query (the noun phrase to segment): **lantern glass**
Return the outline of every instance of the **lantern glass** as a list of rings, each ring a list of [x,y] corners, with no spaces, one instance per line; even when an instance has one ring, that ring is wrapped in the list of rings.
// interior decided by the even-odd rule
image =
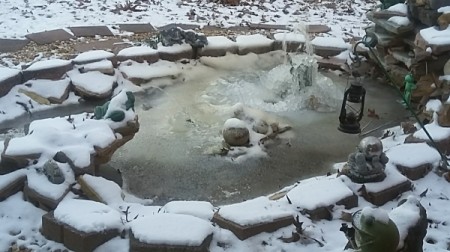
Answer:
[[[352,134],[357,134],[361,132],[360,126],[360,122],[363,116],[365,96],[366,91],[358,82],[354,82],[345,92],[339,118],[340,124],[338,128],[341,132]]]

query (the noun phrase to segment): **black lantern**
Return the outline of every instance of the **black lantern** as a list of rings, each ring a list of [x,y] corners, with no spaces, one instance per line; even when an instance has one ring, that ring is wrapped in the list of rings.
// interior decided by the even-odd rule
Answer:
[[[362,118],[364,109],[364,105],[366,90],[361,86],[359,82],[352,82],[351,86],[345,91],[342,105],[339,117],[340,124],[338,128],[341,132],[352,134],[357,134],[361,132],[360,126],[360,122]]]

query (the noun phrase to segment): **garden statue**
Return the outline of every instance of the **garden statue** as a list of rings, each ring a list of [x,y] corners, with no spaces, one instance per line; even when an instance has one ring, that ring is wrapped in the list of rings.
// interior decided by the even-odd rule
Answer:
[[[355,230],[355,243],[357,251],[364,252],[396,252],[399,242],[400,237],[399,232],[394,222],[389,217],[388,213],[381,209],[375,209],[368,207],[353,213],[352,224]]]
[[[412,92],[416,87],[414,79],[412,75],[410,73],[406,75],[404,79],[404,101],[406,106],[409,106],[411,101]]]
[[[133,93],[129,91],[122,90],[121,92],[114,97],[112,99],[101,106],[95,107],[94,114],[94,118],[98,120],[101,119],[110,119],[115,122],[119,122],[125,119],[125,111],[131,109],[134,111],[135,98]]]
[[[348,176],[352,181],[357,183],[376,182],[382,181],[386,176],[384,172],[385,166],[388,161],[388,157],[383,153],[383,149],[382,142],[376,137],[371,136],[365,138],[361,140],[357,148],[356,152],[350,154],[347,163],[342,170],[341,174]]]

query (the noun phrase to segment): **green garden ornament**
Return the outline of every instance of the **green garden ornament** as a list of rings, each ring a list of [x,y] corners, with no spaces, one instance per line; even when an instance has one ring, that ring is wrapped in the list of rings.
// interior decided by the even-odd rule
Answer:
[[[399,242],[399,232],[395,224],[389,217],[386,211],[378,209],[367,207],[353,214],[353,219],[352,223],[355,230],[355,241],[359,252],[396,252]]]
[[[415,81],[412,75],[410,73],[406,75],[404,79],[404,102],[406,102],[405,106],[406,105],[410,105],[411,104],[411,100],[412,92],[416,87]]]
[[[129,91],[121,91],[120,93],[107,102],[101,106],[95,107],[94,114],[94,118],[98,120],[101,119],[110,119],[115,122],[121,122],[125,117],[125,111],[131,109],[134,111],[135,98],[133,93]]]

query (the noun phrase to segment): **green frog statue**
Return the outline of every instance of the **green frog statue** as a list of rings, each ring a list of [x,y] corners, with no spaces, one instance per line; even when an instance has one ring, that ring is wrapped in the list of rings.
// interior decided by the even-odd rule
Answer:
[[[352,223],[355,230],[355,241],[358,252],[396,252],[399,242],[400,237],[399,232],[394,222],[389,217],[388,213],[381,209],[367,207],[354,213]]]
[[[404,79],[404,103],[407,103],[404,105],[410,105],[411,103],[411,99],[413,90],[416,89],[416,86],[414,78],[411,73],[410,73],[406,75]]]
[[[98,120],[103,119],[110,119],[115,122],[122,122],[125,118],[125,113],[131,109],[134,113],[134,108],[135,98],[134,94],[130,91],[122,90],[122,91],[112,98],[112,99],[101,106],[95,107],[94,114],[94,118]]]

